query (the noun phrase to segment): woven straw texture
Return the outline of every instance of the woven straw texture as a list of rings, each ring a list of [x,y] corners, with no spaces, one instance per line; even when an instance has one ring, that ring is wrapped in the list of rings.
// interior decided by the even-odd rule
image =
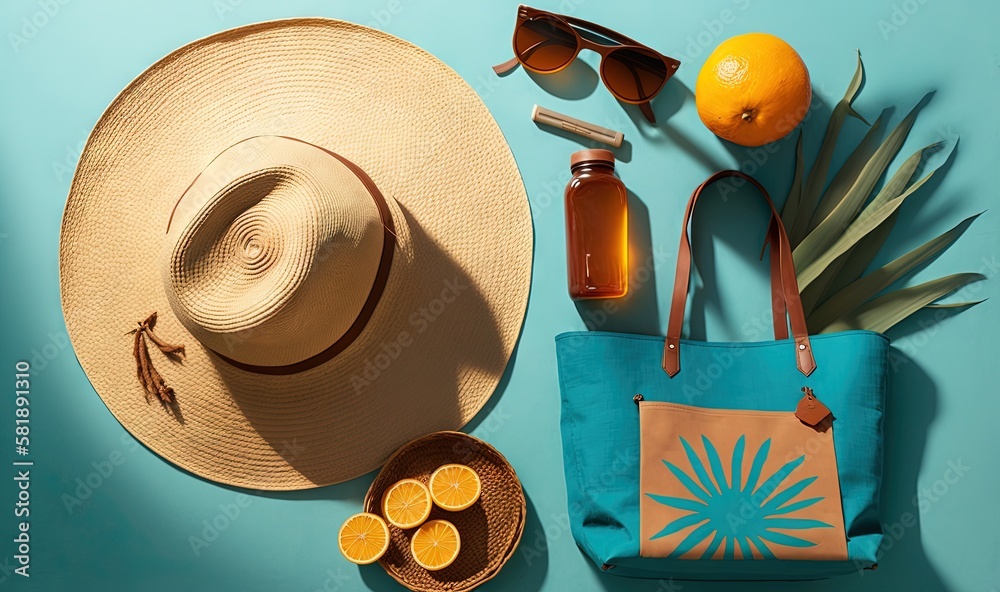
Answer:
[[[164,286],[174,314],[201,344],[240,362],[275,366],[294,363],[320,353],[343,335],[358,316],[374,281],[383,245],[384,232],[377,206],[360,179],[335,157],[315,146],[276,136],[260,136],[227,149],[207,167],[179,201],[171,219],[166,243],[174,246],[159,263]],[[232,339],[233,334],[253,330],[252,339]],[[330,307],[330,294],[337,294],[337,306]]]
[[[458,530],[461,542],[460,552],[454,563],[442,570],[431,572],[418,565],[410,553],[410,539],[415,529],[404,531],[390,524],[391,541],[389,548],[379,562],[392,577],[411,590],[426,592],[471,590],[495,576],[515,551],[523,533],[526,516],[526,500],[517,474],[500,452],[483,441],[460,432],[438,432],[410,442],[397,451],[387,462],[368,490],[364,502],[365,511],[381,515],[380,502],[385,491],[394,483],[405,478],[414,478],[428,484],[431,473],[441,465],[454,463],[465,464],[477,472],[482,482],[482,493],[479,501],[465,511],[452,512],[433,507],[429,520],[442,519],[452,522]]]
[[[325,19],[293,19],[246,26],[217,34],[176,50],[141,74],[112,103],[92,131],[78,165],[63,218],[60,249],[60,275],[63,310],[74,349],[93,386],[115,417],[140,441],[167,460],[209,480],[256,489],[301,489],[346,481],[377,468],[400,445],[422,434],[461,427],[484,405],[498,384],[520,331],[530,284],[533,230],[526,195],[512,155],[496,123],[474,91],[457,74],[427,52],[390,35],[358,25]],[[156,264],[172,246],[165,237],[171,209],[199,173],[220,153],[243,139],[263,135],[285,135],[331,150],[365,170],[389,201],[399,238],[386,288],[364,332],[331,362],[292,376],[268,376],[237,370],[204,349],[173,314]],[[187,346],[186,360],[173,364],[157,351],[150,352],[159,371],[175,390],[180,414],[176,419],[147,401],[137,380],[128,331],[154,311],[160,313],[155,332],[165,340]],[[252,330],[233,339],[253,339]]]

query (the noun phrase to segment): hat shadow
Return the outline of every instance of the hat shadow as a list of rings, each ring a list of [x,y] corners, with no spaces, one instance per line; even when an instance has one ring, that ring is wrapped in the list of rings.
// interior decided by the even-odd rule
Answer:
[[[350,378],[323,387],[324,392],[356,398],[353,409],[374,403],[385,409],[385,424],[393,429],[373,425],[369,432],[351,430],[352,435],[366,433],[382,453],[379,466],[399,447],[414,439],[436,431],[458,429],[473,416],[462,408],[462,379],[484,373],[500,381],[508,362],[504,352],[500,326],[477,282],[429,236],[403,204],[399,204],[411,243],[412,257],[410,261],[397,249],[393,265],[407,265],[411,271],[395,278],[408,283],[407,302],[379,302],[379,306],[400,307],[408,326],[387,326],[379,328],[385,335],[373,335],[369,352],[360,355],[358,369],[380,364],[374,376],[366,375],[357,383],[360,370]],[[212,354],[212,363],[232,394],[232,399],[251,426],[289,466],[320,487],[331,482],[331,465],[346,457],[329,449],[346,436],[324,426],[347,425],[336,418],[343,409],[319,396],[312,397],[316,405],[275,416],[274,403],[281,395],[281,386],[296,376],[258,375],[248,391],[246,373]],[[386,364],[379,363],[384,344],[398,344],[400,353]],[[361,473],[332,478],[336,483],[357,482]],[[302,497],[294,492],[268,491],[269,495],[293,498]],[[464,347],[434,347],[464,339]],[[296,440],[295,433],[310,432],[309,441]],[[338,357],[309,372],[318,372],[342,358]],[[446,303],[443,294],[449,289],[454,293]],[[496,390],[502,390],[502,380]],[[378,467],[368,467],[366,473]]]

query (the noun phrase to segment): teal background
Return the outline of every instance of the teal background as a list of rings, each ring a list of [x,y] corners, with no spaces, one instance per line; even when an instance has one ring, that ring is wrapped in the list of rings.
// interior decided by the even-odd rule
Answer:
[[[14,461],[12,386],[15,360],[34,359],[32,394],[31,579],[13,575],[13,466],[0,473],[0,588],[29,590],[393,590],[399,587],[377,566],[358,568],[340,558],[334,536],[343,518],[357,511],[372,474],[345,484],[291,494],[249,493],[200,480],[173,467],[130,439],[97,397],[68,347],[59,301],[57,258],[59,222],[73,167],[87,133],[119,89],[160,57],[191,40],[246,23],[289,16],[327,16],[378,26],[436,54],[476,88],[500,124],[517,158],[530,198],[536,235],[533,289],[521,340],[501,391],[467,429],[497,446],[516,467],[529,498],[529,519],[521,547],[500,575],[482,590],[910,590],[993,592],[1000,588],[1000,520],[996,504],[1000,475],[995,436],[999,408],[995,336],[1000,328],[993,300],[960,313],[925,311],[892,330],[882,518],[888,533],[879,571],[808,584],[722,584],[626,580],[598,573],[575,546],[569,531],[558,426],[559,404],[553,335],[585,327],[584,317],[604,330],[663,334],[682,207],[691,190],[712,171],[732,167],[750,168],[780,201],[791,183],[793,140],[780,141],[773,153],[746,150],[717,140],[698,120],[691,90],[706,54],[721,40],[742,32],[765,31],[779,35],[800,51],[812,74],[815,108],[805,124],[805,151],[811,163],[832,105],[840,98],[855,68],[854,48],[862,50],[869,79],[854,107],[869,119],[892,106],[891,125],[927,92],[934,90],[895,166],[913,150],[939,139],[957,147],[944,173],[907,204],[881,257],[885,262],[997,201],[996,165],[1000,147],[1000,5],[985,0],[958,3],[941,0],[854,0],[831,3],[749,0],[599,2],[595,0],[536,0],[535,5],[607,24],[684,62],[654,106],[661,124],[650,128],[634,109],[623,109],[595,79],[596,54],[588,54],[564,76],[532,77],[520,69],[501,80],[488,67],[509,58],[516,2],[384,0],[314,1],[213,0],[162,2],[20,0],[0,3],[0,204],[1,368],[4,375],[0,408],[0,460]],[[566,295],[561,195],[577,140],[538,129],[528,118],[535,103],[623,131],[629,143],[619,153],[619,174],[631,191],[633,269],[645,268],[644,280],[613,315],[594,307],[574,307]],[[695,292],[692,336],[720,340],[767,339],[765,267],[755,262],[766,221],[758,203],[731,196],[700,205],[695,257],[712,281]],[[963,289],[956,299],[981,299],[996,295],[1000,224],[994,209],[982,216],[952,248],[908,281],[915,282],[958,271],[981,271],[992,279]],[[240,513],[196,556],[188,540],[235,505]],[[67,508],[65,500],[111,457],[120,462],[80,504]],[[11,34],[21,35],[25,17],[45,22],[26,43],[13,46]],[[844,138],[860,139],[865,125],[849,120]]]

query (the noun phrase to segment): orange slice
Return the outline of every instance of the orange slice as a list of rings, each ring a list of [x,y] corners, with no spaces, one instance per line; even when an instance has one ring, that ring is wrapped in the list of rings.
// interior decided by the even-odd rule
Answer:
[[[481,491],[481,482],[477,473],[467,466],[458,464],[448,464],[440,467],[432,474],[429,483],[430,495],[436,505],[445,510],[454,511],[464,510],[472,505],[479,499]]]
[[[446,568],[454,562],[460,552],[460,538],[457,528],[450,522],[443,520],[431,520],[423,524],[414,534],[411,540],[411,552],[418,565],[430,571],[435,571]]]
[[[338,536],[338,543],[340,551],[349,561],[361,565],[370,564],[381,558],[388,548],[390,539],[389,530],[384,520],[375,514],[367,513],[359,513],[348,518],[341,527]]]
[[[422,524],[429,516],[432,506],[430,494],[427,487],[420,481],[413,479],[403,479],[390,487],[384,494],[382,504],[382,514],[388,522],[402,529],[414,528]]]

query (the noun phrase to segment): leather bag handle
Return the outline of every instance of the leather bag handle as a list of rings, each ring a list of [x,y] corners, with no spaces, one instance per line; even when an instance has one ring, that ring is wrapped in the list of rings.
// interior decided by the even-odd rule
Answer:
[[[772,316],[775,340],[783,340],[788,338],[787,314],[787,308],[785,304],[781,275],[780,249],[778,231],[772,216],[767,235],[768,239],[765,245],[769,250],[769,259],[772,309]],[[761,259],[763,258],[763,246],[762,248]]]
[[[761,184],[751,177],[737,170],[725,170],[712,175],[694,191],[687,205],[679,248],[674,286],[662,363],[663,370],[672,378],[680,371],[680,341],[689,286],[691,263],[691,244],[688,230],[696,202],[704,189],[709,185],[721,179],[735,177],[749,181],[763,196],[771,211],[768,233],[771,254],[772,304],[775,315],[775,331],[777,340],[787,338],[785,327],[785,309],[790,320],[797,366],[802,375],[809,376],[816,368],[797,284],[790,244],[783,224],[768,194]]]

